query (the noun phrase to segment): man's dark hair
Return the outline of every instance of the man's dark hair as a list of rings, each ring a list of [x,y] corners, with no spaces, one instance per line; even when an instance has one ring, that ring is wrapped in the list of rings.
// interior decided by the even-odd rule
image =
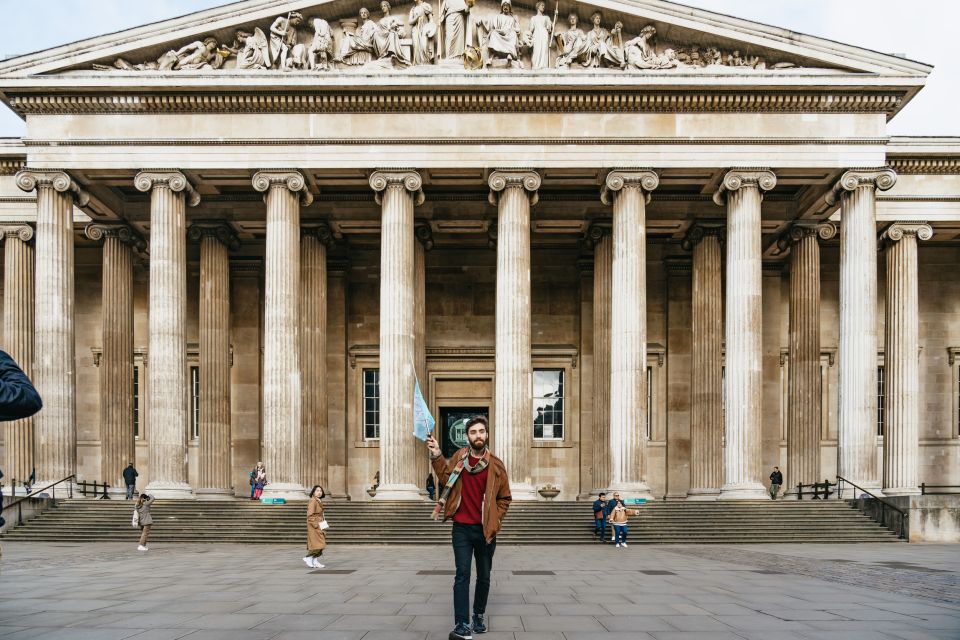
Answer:
[[[484,426],[485,430],[489,430],[487,418],[481,415],[477,415],[469,419],[465,427],[468,431],[472,425],[478,424],[482,424]]]
[[[598,497],[603,497],[607,494],[604,492],[600,492],[598,495]]]

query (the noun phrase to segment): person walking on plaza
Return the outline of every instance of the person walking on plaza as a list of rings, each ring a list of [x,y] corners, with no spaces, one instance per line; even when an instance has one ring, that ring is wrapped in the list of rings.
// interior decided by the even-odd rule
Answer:
[[[138,473],[135,468],[133,462],[130,462],[127,467],[123,470],[122,474],[126,487],[126,500],[132,500],[135,488],[136,480]]]
[[[783,476],[778,467],[774,467],[774,469],[770,476],[771,485],[770,490],[771,499],[775,500],[783,481]]]
[[[610,543],[616,543],[616,532],[612,522],[612,514],[615,508],[619,505],[624,506],[624,504],[620,496],[619,492],[614,492],[612,500],[607,501],[604,512],[606,523],[609,523],[611,528],[611,534]]]
[[[267,482],[265,467],[263,461],[258,461],[256,465],[250,474],[251,496],[251,500],[256,500],[260,499],[264,487]]]
[[[325,530],[328,526],[324,517],[324,508],[321,499],[325,497],[325,492],[321,485],[316,485],[311,489],[307,512],[307,553],[303,560],[309,568],[321,569],[326,566],[319,561],[326,546]]]
[[[611,512],[611,522],[614,529],[616,546],[618,548],[622,547],[627,548],[628,520],[628,514],[631,512],[625,506],[624,502],[618,500]],[[639,515],[639,510],[634,510],[632,515]]]
[[[490,576],[497,535],[512,500],[506,468],[501,460],[492,454],[487,447],[488,437],[488,423],[484,416],[475,416],[466,423],[466,433],[469,446],[459,449],[448,462],[442,455],[440,447],[433,435],[427,437],[426,442],[441,493],[434,511],[434,518],[453,519],[452,540],[456,569],[454,585],[454,607],[455,627],[449,635],[449,640],[469,640],[476,634],[487,633],[485,611],[490,587]],[[472,630],[470,624],[469,590],[471,567],[471,557],[475,558],[477,575],[473,607]]]
[[[150,512],[150,508],[155,499],[151,496],[146,494],[140,494],[135,506],[135,510],[137,525],[141,532],[138,549],[140,551],[148,551],[147,542],[152,526],[153,520]]]
[[[602,543],[606,529],[606,509],[607,501],[605,497],[605,492],[599,492],[598,499],[593,502],[594,532],[594,539]]]

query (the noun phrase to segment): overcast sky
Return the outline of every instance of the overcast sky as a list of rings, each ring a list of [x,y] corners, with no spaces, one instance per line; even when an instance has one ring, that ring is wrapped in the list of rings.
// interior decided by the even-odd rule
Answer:
[[[884,52],[903,54],[912,59],[935,65],[926,87],[890,124],[889,130],[892,135],[960,135],[960,119],[955,114],[960,85],[960,55],[948,46],[957,37],[956,30],[960,20],[960,3],[953,0],[786,0],[686,0],[685,4]],[[173,17],[227,3],[223,0],[153,0],[146,2],[123,0],[45,0],[41,8],[23,0],[0,0],[0,56],[7,57],[27,53]],[[0,136],[21,136],[26,133],[22,121],[0,104]]]

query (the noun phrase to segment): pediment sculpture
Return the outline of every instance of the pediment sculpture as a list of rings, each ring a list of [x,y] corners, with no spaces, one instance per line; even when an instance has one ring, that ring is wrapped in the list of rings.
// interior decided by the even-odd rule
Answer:
[[[236,30],[231,43],[222,43],[210,35],[168,50],[154,60],[132,62],[125,58],[92,65],[96,70],[157,71],[274,70],[320,72],[361,68],[433,68],[562,70],[605,69],[636,73],[663,70],[776,70],[796,67],[795,62],[771,61],[757,55],[745,55],[739,50],[679,42],[657,43],[657,26],[648,23],[635,34],[625,34],[623,19],[610,19],[599,11],[592,12],[586,30],[577,11],[570,11],[559,25],[560,5],[557,1],[551,18],[544,0],[536,2],[534,12],[515,11],[512,0],[495,0],[478,5],[476,0],[440,0],[436,14],[430,0],[414,0],[407,11],[396,11],[388,0],[379,3],[380,18],[374,19],[367,8],[361,8],[356,18],[309,17],[295,11],[275,18],[271,23]]]

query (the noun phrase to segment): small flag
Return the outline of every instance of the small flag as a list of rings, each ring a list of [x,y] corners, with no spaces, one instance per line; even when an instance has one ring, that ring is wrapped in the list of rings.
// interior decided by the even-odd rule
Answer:
[[[425,441],[427,437],[434,429],[436,422],[431,414],[422,394],[418,381],[415,377],[414,400],[413,406],[414,422],[414,429],[413,433],[416,438]]]

